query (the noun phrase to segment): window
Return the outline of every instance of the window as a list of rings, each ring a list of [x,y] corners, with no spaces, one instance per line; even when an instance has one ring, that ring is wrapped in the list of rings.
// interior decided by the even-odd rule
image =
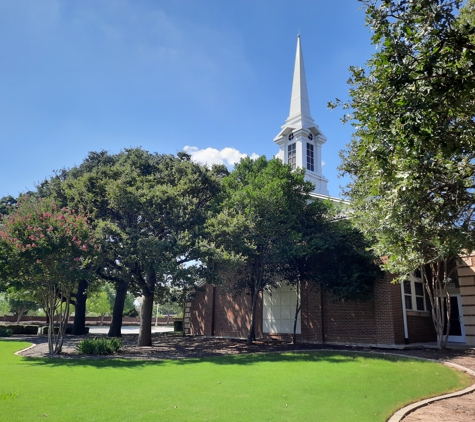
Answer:
[[[288,146],[288,164],[292,165],[291,166],[291,169],[294,170],[296,169],[296,144],[294,143],[289,145]]]
[[[403,289],[404,291],[404,297],[406,310],[421,311],[426,311],[427,309],[423,283],[421,280],[413,276],[411,276],[409,280],[404,281]]]
[[[314,148],[313,144],[307,143],[307,169],[310,171],[314,171]]]

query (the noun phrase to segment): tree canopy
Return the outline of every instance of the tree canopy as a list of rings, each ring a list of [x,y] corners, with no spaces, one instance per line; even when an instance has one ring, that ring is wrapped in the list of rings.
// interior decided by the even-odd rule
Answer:
[[[268,160],[263,156],[255,160],[243,158],[231,174],[223,180],[223,191],[219,199],[219,212],[208,221],[208,228],[215,250],[215,254],[208,266],[216,270],[217,277],[227,290],[235,294],[245,292],[251,295],[252,302],[248,345],[252,342],[254,336],[256,304],[260,293],[266,286],[274,286],[281,280],[297,281],[295,260],[304,256],[308,251],[308,247],[305,227],[314,224],[325,225],[324,221],[329,211],[329,205],[321,201],[312,201],[309,194],[313,189],[312,184],[304,180],[304,170],[298,169],[294,171],[277,159]]]
[[[342,154],[341,172],[350,175],[352,180],[346,192],[353,204],[354,221],[372,241],[377,254],[389,256],[384,268],[403,277],[417,268],[432,264],[432,271],[424,272],[425,285],[431,299],[434,322],[441,347],[445,315],[449,314],[450,304],[436,295],[436,291],[446,291],[444,286],[449,277],[450,263],[457,255],[474,249],[475,167],[475,121],[475,47],[472,42],[473,26],[466,20],[457,20],[457,10],[463,2],[456,0],[419,0],[407,1],[385,0],[363,0],[367,25],[372,29],[372,42],[376,47],[376,51],[365,67],[351,67],[351,101],[343,107],[350,110],[343,121],[351,121],[355,128],[354,137],[346,150]]]
[[[105,263],[101,276],[110,280],[125,282],[124,300],[127,288],[141,294],[144,298],[141,310],[141,325],[138,345],[151,345],[151,318],[154,297],[158,286],[166,284],[167,280],[174,280],[178,283],[185,279],[193,283],[199,270],[201,252],[200,241],[211,200],[220,188],[219,180],[222,168],[209,169],[192,162],[187,154],[181,153],[177,156],[153,154],[136,147],[112,156],[106,153],[93,153],[78,167],[58,176],[56,180],[45,185],[43,190],[50,192],[73,206],[80,204],[87,208],[94,223],[97,237],[101,240]]]

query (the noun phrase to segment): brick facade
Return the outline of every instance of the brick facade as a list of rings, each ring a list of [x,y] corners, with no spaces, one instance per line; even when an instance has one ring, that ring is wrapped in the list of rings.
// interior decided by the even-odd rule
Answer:
[[[234,298],[230,295],[224,292],[222,288],[206,284],[198,289],[189,309],[189,322],[185,320],[185,324],[189,324],[189,329],[188,333],[192,335],[197,335],[242,338],[247,337],[248,332],[250,325],[251,303],[251,296],[243,294]],[[255,333],[257,338],[262,338],[262,295],[256,307],[256,314]]]
[[[301,314],[301,334],[297,336],[299,341],[314,343],[387,345],[404,344],[405,340],[401,288],[400,284],[391,284],[391,276],[387,275],[374,284],[373,297],[364,302],[340,301],[317,286],[309,289],[306,285],[301,286],[302,309]],[[198,289],[195,298],[190,305],[185,320],[186,334],[240,338],[247,338],[250,322],[251,296],[243,294],[234,298],[226,293],[222,288],[209,285],[205,285]],[[423,313],[408,312],[407,318],[409,343],[435,341],[435,333],[430,316],[427,312]],[[291,336],[287,334],[263,334],[262,329],[262,318],[263,308],[261,295],[256,312],[256,338],[274,338],[282,340],[290,340]]]
[[[475,255],[462,257],[458,266],[458,277],[462,306],[463,319],[465,327],[466,339],[466,343],[470,345],[475,345]]]

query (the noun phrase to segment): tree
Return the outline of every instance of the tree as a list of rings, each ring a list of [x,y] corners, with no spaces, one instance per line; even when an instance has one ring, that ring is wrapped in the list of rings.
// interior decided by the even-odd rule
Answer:
[[[49,352],[60,354],[69,314],[69,307],[71,295],[79,280],[91,276],[86,266],[96,253],[92,230],[85,215],[80,212],[57,207],[55,203],[26,196],[19,199],[14,211],[2,217],[0,224],[0,249],[2,253],[1,261],[5,263],[0,270],[0,277],[7,286],[19,286],[31,292],[45,311],[49,320],[48,340]],[[57,311],[59,315],[59,329],[54,333],[54,319]]]
[[[10,311],[10,307],[7,300],[6,295],[7,294],[1,293],[0,294],[0,315],[5,315]]]
[[[298,316],[304,303],[308,301],[310,294],[315,288],[319,287],[332,294],[337,300],[354,301],[365,301],[372,297],[374,281],[381,277],[382,273],[377,264],[381,261],[370,249],[370,245],[361,232],[352,226],[350,220],[338,217],[342,210],[330,210],[329,215],[307,214],[301,220],[301,230],[303,236],[290,263],[293,268],[293,275],[289,273],[288,283],[296,286],[298,299],[296,305],[294,318],[293,343],[296,344],[296,331]],[[305,288],[301,289],[302,284]]]
[[[96,277],[91,285],[91,280],[80,280],[75,291],[71,297],[71,302],[75,308],[73,330],[74,334],[79,335],[86,334],[86,304],[89,291],[96,291],[99,283],[105,280],[115,283],[116,289],[113,317],[109,332],[109,336],[121,336],[122,316],[128,288],[128,279],[127,274],[121,274],[121,268],[114,260],[114,254],[109,252],[111,248],[103,248],[99,257],[102,261],[94,267]],[[45,180],[36,186],[37,190],[33,193],[35,196],[55,201],[59,206],[64,207],[76,208],[85,205],[76,199],[74,192],[66,192],[65,187],[67,181],[78,179],[89,173],[94,169],[103,167],[107,168],[113,165],[118,159],[118,155],[111,155],[105,151],[90,152],[81,165],[68,169],[63,169],[56,171],[53,177]],[[89,186],[90,200],[87,207],[94,210],[94,205],[102,204],[102,185],[98,184],[96,191],[92,186]],[[93,213],[94,217],[90,214],[89,219],[95,226],[97,219],[97,214]],[[11,201],[11,197],[3,198],[3,202]]]
[[[341,171],[353,178],[346,191],[353,204],[353,221],[373,242],[375,252],[388,258],[383,268],[404,278],[419,267],[430,301],[439,347],[445,347],[449,332],[450,302],[446,284],[455,268],[453,262],[456,257],[474,249],[474,221],[475,199],[474,193],[475,147],[475,47],[472,41],[474,27],[466,20],[457,21],[456,11],[463,2],[456,0],[371,1],[363,0],[367,23],[373,32],[372,43],[378,48],[365,68],[351,67],[350,102],[343,107],[351,110],[342,120],[352,122],[355,128],[354,136],[346,151],[342,153]]]
[[[297,250],[302,239],[301,220],[306,215],[304,210],[313,209],[316,216],[325,213],[325,204],[320,201],[311,202],[309,192],[313,190],[312,184],[304,181],[304,170],[292,170],[289,166],[276,159],[268,160],[263,156],[255,160],[245,158],[237,165],[232,173],[223,180],[223,191],[220,201],[220,212],[209,220],[208,226],[214,253],[207,263],[211,276],[214,269],[217,275],[212,281],[223,283],[227,289],[235,294],[245,292],[251,295],[250,326],[247,342],[251,345],[254,338],[256,307],[259,295],[266,286],[271,286],[282,279],[287,279],[291,269],[289,257],[296,256]]]
[[[138,148],[126,150],[116,155],[98,154],[64,176],[54,191],[56,195],[74,207],[81,204],[87,208],[95,227],[98,238],[102,240],[102,248],[105,264],[99,273],[102,278],[117,283],[116,300],[113,313],[113,322],[122,317],[124,302],[128,291],[144,297],[141,309],[141,323],[138,343],[141,347],[151,345],[151,321],[156,287],[165,285],[167,280],[188,279],[182,274],[194,274],[200,265],[200,241],[211,200],[220,189],[219,177],[224,172],[222,168],[209,169],[192,162],[189,155],[180,152],[177,156],[152,154]],[[120,325],[114,334],[120,336]]]
[[[17,319],[16,323],[20,323],[22,316],[30,311],[36,311],[39,307],[31,293],[23,290],[17,290],[12,287],[7,290],[7,299],[9,311],[16,315]]]
[[[104,316],[110,313],[111,309],[110,303],[107,294],[105,290],[100,290],[90,296],[87,305],[87,312],[98,313],[101,317],[101,321],[100,325],[103,326]]]

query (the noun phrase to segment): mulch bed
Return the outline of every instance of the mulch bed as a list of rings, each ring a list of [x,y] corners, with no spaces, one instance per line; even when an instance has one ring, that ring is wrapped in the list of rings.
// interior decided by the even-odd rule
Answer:
[[[441,350],[424,348],[403,350],[321,345],[322,344],[299,344],[295,345],[279,341],[255,341],[253,345],[247,346],[245,340],[214,338],[198,336],[184,336],[166,333],[154,333],[152,337],[152,347],[137,347],[137,334],[125,335],[121,338],[123,345],[119,352],[110,356],[94,356],[93,358],[105,359],[118,358],[150,360],[198,358],[249,353],[260,353],[314,350],[357,351],[369,353],[380,353],[395,354],[444,361],[450,361],[469,368],[475,371],[475,349],[457,350],[451,349]],[[37,345],[21,353],[24,357],[52,357],[48,352],[46,336],[23,336],[19,335],[11,337],[12,340],[30,341]],[[83,340],[87,336],[66,336],[62,353],[56,357],[65,359],[92,358],[88,356],[78,354],[76,347],[79,341]],[[97,337],[107,337],[104,335],[90,335],[86,338]]]

